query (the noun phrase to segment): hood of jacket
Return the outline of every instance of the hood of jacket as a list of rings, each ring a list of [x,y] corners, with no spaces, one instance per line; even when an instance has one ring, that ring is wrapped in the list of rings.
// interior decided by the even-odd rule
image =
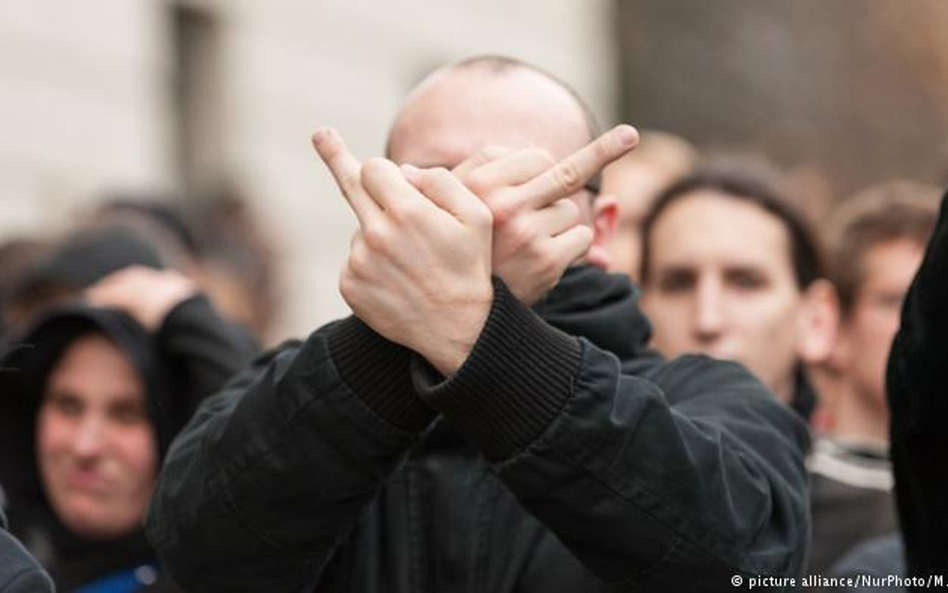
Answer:
[[[608,273],[597,267],[589,265],[569,267],[559,283],[541,300],[533,308],[542,318],[553,326],[568,334],[587,339],[598,347],[614,354],[622,361],[626,372],[632,372],[638,360],[658,356],[648,345],[651,335],[651,324],[639,307],[640,292],[625,275]]]
[[[130,317],[119,311],[76,306],[57,310],[43,318],[21,337],[2,347],[3,355],[0,359],[0,479],[8,498],[11,527],[28,544],[40,542],[39,548],[51,546],[62,558],[85,559],[76,566],[102,569],[95,564],[127,561],[129,555],[137,557],[149,552],[140,531],[112,542],[91,542],[71,533],[55,516],[44,493],[38,473],[35,451],[35,424],[48,377],[68,347],[78,339],[91,333],[104,335],[129,358],[144,382],[149,416],[154,427],[159,458],[163,458],[174,432],[182,426],[186,418],[172,407],[165,391],[165,376],[160,359],[149,333]]]
[[[161,458],[175,432],[187,419],[173,407],[166,388],[166,374],[157,350],[149,333],[127,314],[116,310],[79,306],[66,307],[50,312],[21,336],[0,347],[0,480],[12,505],[30,489],[34,495],[38,484],[34,451],[34,425],[48,377],[68,347],[78,339],[91,333],[102,334],[129,358],[144,383],[149,415],[156,434],[159,454]]]

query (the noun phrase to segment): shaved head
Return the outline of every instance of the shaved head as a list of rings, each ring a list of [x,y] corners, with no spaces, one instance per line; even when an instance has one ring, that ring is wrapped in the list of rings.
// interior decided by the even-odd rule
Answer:
[[[516,147],[536,146],[548,150],[555,158],[562,158],[591,141],[598,133],[592,113],[570,87],[552,75],[529,64],[505,57],[485,56],[470,59],[440,68],[427,77],[410,93],[391,128],[386,150],[388,157],[399,163],[408,162],[422,167],[439,166],[452,167],[488,144]]]

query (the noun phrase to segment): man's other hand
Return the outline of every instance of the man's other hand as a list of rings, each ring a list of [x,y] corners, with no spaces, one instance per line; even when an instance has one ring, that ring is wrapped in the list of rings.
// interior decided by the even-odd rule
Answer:
[[[381,157],[360,164],[334,130],[326,128],[314,134],[313,143],[357,217],[360,227],[352,239],[349,258],[340,280],[340,292],[355,314],[382,336],[418,352],[443,374],[449,377],[465,361],[488,317],[493,297],[491,278],[491,247],[492,221],[489,209],[447,170],[400,167]]]
[[[593,240],[589,209],[585,214],[575,196],[604,167],[635,147],[639,134],[629,125],[619,125],[557,163],[547,151],[537,148],[513,149],[495,146],[486,147],[453,169],[452,173],[489,206],[494,220],[492,263],[493,273],[502,278],[514,294],[529,306],[544,296],[559,280],[566,268],[586,254]]]
[[[149,331],[154,332],[159,328],[167,315],[175,306],[198,293],[198,287],[194,282],[180,273],[172,270],[158,270],[143,266],[136,265],[124,268],[106,276],[84,291],[84,301],[93,306],[123,310]]]

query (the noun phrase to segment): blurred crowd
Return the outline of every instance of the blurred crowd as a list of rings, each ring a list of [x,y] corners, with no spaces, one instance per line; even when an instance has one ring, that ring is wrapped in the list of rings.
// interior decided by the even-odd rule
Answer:
[[[201,556],[203,543],[160,537],[142,527],[148,511],[190,519],[194,479],[210,492],[226,491],[232,475],[201,471],[154,494],[163,461],[174,451],[207,445],[194,457],[213,466],[220,446],[244,433],[214,417],[226,394],[240,384],[240,398],[254,398],[265,383],[276,390],[300,363],[299,350],[262,351],[280,307],[274,247],[241,197],[229,194],[195,205],[171,197],[128,195],[106,200],[62,235],[6,238],[0,247],[0,499],[10,552],[0,552],[0,564],[15,566],[14,555],[22,553],[24,588],[14,590],[110,591],[232,590],[174,567],[184,555]],[[603,168],[591,207],[597,229],[589,263],[632,279],[631,303],[647,317],[647,355],[673,361],[696,355],[740,363],[805,427],[806,519],[782,515],[769,521],[793,522],[805,541],[793,546],[802,560],[761,563],[779,576],[913,575],[948,570],[947,533],[926,540],[924,523],[939,532],[945,527],[945,508],[924,510],[939,482],[913,476],[913,472],[948,475],[948,451],[935,452],[939,441],[898,422],[889,408],[899,384],[889,359],[907,295],[935,232],[943,189],[908,180],[891,180],[833,200],[816,220],[791,178],[756,155],[707,153],[680,136],[657,130],[640,130],[638,146]],[[722,451],[735,447],[752,475],[756,456],[787,445],[781,440],[761,444],[703,417],[692,424]],[[287,557],[298,553],[314,574],[345,574],[348,554],[307,561],[305,549],[339,544],[337,533],[329,544],[318,537],[273,543]],[[247,407],[232,409],[246,422],[290,423],[291,410]],[[367,545],[360,530],[346,545],[380,557],[372,566],[386,566],[388,534]],[[399,121],[389,142],[390,157],[425,142],[407,132],[397,135]],[[549,523],[570,550],[598,548],[595,532],[578,545],[553,518]],[[325,447],[327,456],[347,458],[361,441],[340,439]],[[378,531],[438,530],[430,524],[393,525],[381,518]],[[225,571],[242,560],[220,556],[205,563],[206,572]],[[904,368],[945,366],[945,348]],[[514,462],[491,450],[484,455],[501,475]],[[443,153],[440,160],[400,159],[421,167],[458,164]],[[434,488],[422,474],[408,474],[406,488]],[[920,445],[936,457],[921,468],[912,464]],[[245,529],[267,539],[271,530],[249,518]],[[335,501],[362,496],[361,486],[350,485]],[[386,590],[389,566],[367,590]],[[490,563],[495,544],[482,543],[480,562]],[[729,582],[703,585],[688,590],[730,590]],[[350,484],[342,472],[324,477],[331,484]],[[921,330],[930,329],[945,319],[922,317]],[[780,479],[760,476],[749,479],[747,488]],[[357,384],[363,379],[347,377],[343,362],[336,362],[345,383]],[[391,418],[371,405],[376,425]],[[411,409],[392,425],[407,430]],[[484,523],[496,519],[490,510],[474,511]],[[706,450],[694,449],[695,464],[705,463]],[[269,483],[268,490],[292,489],[291,483]],[[543,506],[527,509],[546,524]],[[249,381],[240,382],[248,369],[263,369]],[[307,359],[308,374],[327,373]],[[556,482],[564,490],[574,487],[567,475]],[[893,435],[905,435],[909,445],[892,443]],[[593,573],[600,566],[577,553]],[[546,320],[545,299],[534,306]],[[919,407],[901,417],[914,423]],[[538,539],[529,555],[549,545]],[[922,386],[946,394],[943,384]],[[688,402],[672,411],[687,416]],[[297,590],[285,584],[262,590]],[[912,374],[905,384],[929,379]],[[902,483],[922,490],[896,491]],[[648,584],[639,590],[667,590]],[[315,328],[297,328],[302,337]]]

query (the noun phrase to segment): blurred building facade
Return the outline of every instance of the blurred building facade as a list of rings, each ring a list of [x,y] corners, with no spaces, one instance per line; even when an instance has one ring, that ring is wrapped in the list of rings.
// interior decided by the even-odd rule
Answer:
[[[310,147],[309,137],[318,125],[335,125],[360,157],[381,155],[387,128],[403,96],[428,70],[445,62],[487,52],[517,56],[549,69],[576,86],[603,120],[614,121],[618,112],[618,59],[613,27],[618,6],[610,0],[440,2],[436,0],[389,2],[341,0],[91,0],[87,2],[33,1],[0,3],[0,224],[0,239],[61,230],[108,192],[183,195],[197,201],[226,187],[248,196],[264,227],[277,239],[283,281],[280,290],[283,309],[273,340],[305,333],[323,321],[347,312],[335,284],[356,222]]]
[[[701,148],[760,153],[790,169],[814,212],[864,186],[893,177],[937,184],[948,183],[948,36],[948,3],[943,0],[793,0],[594,0],[522,1],[232,0],[34,0],[0,5],[0,239],[59,230],[109,192],[187,196],[188,204],[227,191],[246,196],[265,229],[277,238],[281,313],[273,339],[301,334],[346,310],[335,286],[355,221],[310,147],[309,136],[318,125],[335,125],[360,157],[380,155],[389,123],[406,92],[432,67],[483,52],[511,55],[545,67],[574,85],[605,124],[620,120],[680,134]]]

